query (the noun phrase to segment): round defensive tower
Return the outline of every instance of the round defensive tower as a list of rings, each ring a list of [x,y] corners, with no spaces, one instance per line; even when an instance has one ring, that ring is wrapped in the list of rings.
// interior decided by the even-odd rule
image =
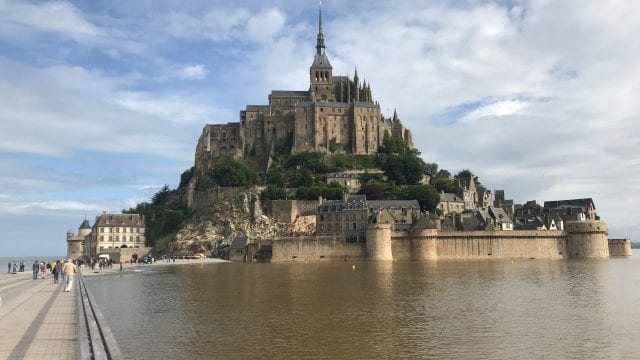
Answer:
[[[589,220],[585,221],[567,221],[565,224],[565,230],[567,233],[567,246],[566,250],[569,258],[604,259],[609,258],[608,233],[607,227],[605,222],[600,220]]]
[[[411,239],[411,260],[421,261],[428,260],[437,260],[437,248],[436,241],[438,230],[436,229],[415,228],[408,231],[409,236]]]
[[[382,261],[392,261],[393,259],[391,245],[391,224],[383,223],[374,223],[372,224],[368,224],[366,230],[366,250],[367,260]]]
[[[87,236],[91,233],[92,229],[87,219],[85,219],[81,225],[80,224],[78,235],[83,238]]]
[[[86,236],[90,235],[92,229],[88,221],[85,219],[80,226],[78,230],[78,235],[74,236],[73,232],[70,230],[67,231],[67,258],[74,259],[80,258],[84,253],[84,241]]]

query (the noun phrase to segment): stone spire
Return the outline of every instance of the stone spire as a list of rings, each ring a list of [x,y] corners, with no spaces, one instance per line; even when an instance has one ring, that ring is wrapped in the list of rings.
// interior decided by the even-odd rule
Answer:
[[[332,69],[331,65],[328,59],[325,51],[324,34],[322,25],[321,2],[319,4],[319,14],[318,27],[317,42],[316,47],[317,51],[314,57],[314,61],[311,68],[317,69],[321,69],[325,70],[328,69]],[[329,78],[331,74],[326,74],[325,78]]]
[[[319,55],[323,55],[325,51],[324,39],[324,35],[322,25],[322,23],[321,0],[319,2],[319,21],[318,26],[317,43],[316,47],[318,56]]]

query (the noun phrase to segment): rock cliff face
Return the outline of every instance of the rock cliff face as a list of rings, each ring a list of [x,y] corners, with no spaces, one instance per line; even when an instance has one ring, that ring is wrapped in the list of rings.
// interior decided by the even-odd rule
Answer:
[[[206,250],[214,251],[229,246],[236,236],[241,235],[253,240],[260,239],[268,239],[298,235],[312,235],[315,231],[315,216],[306,216],[298,218],[294,223],[286,223],[280,222],[263,214],[260,201],[260,187],[246,189],[229,189],[219,190],[214,194],[195,194],[208,201],[195,201],[194,216],[186,226],[177,233],[175,242],[171,244],[171,252]]]

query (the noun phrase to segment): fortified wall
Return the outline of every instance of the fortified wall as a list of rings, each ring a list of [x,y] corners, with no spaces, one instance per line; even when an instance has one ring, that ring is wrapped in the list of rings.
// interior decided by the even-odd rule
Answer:
[[[267,216],[274,218],[280,222],[285,223],[293,223],[298,216],[302,216],[315,215],[319,204],[319,200],[266,200],[263,205]]]
[[[369,224],[366,231],[367,244],[348,244],[334,237],[317,237],[281,239],[273,241],[271,262],[294,261],[315,261],[353,259],[379,261],[404,260],[470,260],[493,259],[605,259],[611,256],[627,256],[631,254],[630,241],[616,240],[608,241],[606,223],[598,220],[567,222],[564,231],[441,231],[434,229],[413,229],[398,232],[392,231],[390,224]]]

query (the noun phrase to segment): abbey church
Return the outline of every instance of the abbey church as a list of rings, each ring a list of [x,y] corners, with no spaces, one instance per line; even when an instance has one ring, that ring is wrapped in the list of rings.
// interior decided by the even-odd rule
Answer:
[[[269,96],[269,105],[248,105],[240,113],[239,121],[225,124],[206,124],[196,146],[195,169],[197,176],[202,176],[215,166],[218,160],[224,157],[244,159],[258,169],[265,170],[273,151],[281,147],[290,147],[292,153],[310,151],[330,153],[330,148],[348,154],[371,155],[376,153],[385,133],[401,138],[412,147],[411,132],[403,126],[395,112],[392,118],[386,118],[381,114],[379,102],[374,102],[370,85],[365,82],[361,83],[356,70],[352,80],[347,76],[334,76],[332,66],[326,53],[321,10],[319,8],[319,16],[316,52],[309,73],[309,89],[301,91],[289,90],[273,90]]]

